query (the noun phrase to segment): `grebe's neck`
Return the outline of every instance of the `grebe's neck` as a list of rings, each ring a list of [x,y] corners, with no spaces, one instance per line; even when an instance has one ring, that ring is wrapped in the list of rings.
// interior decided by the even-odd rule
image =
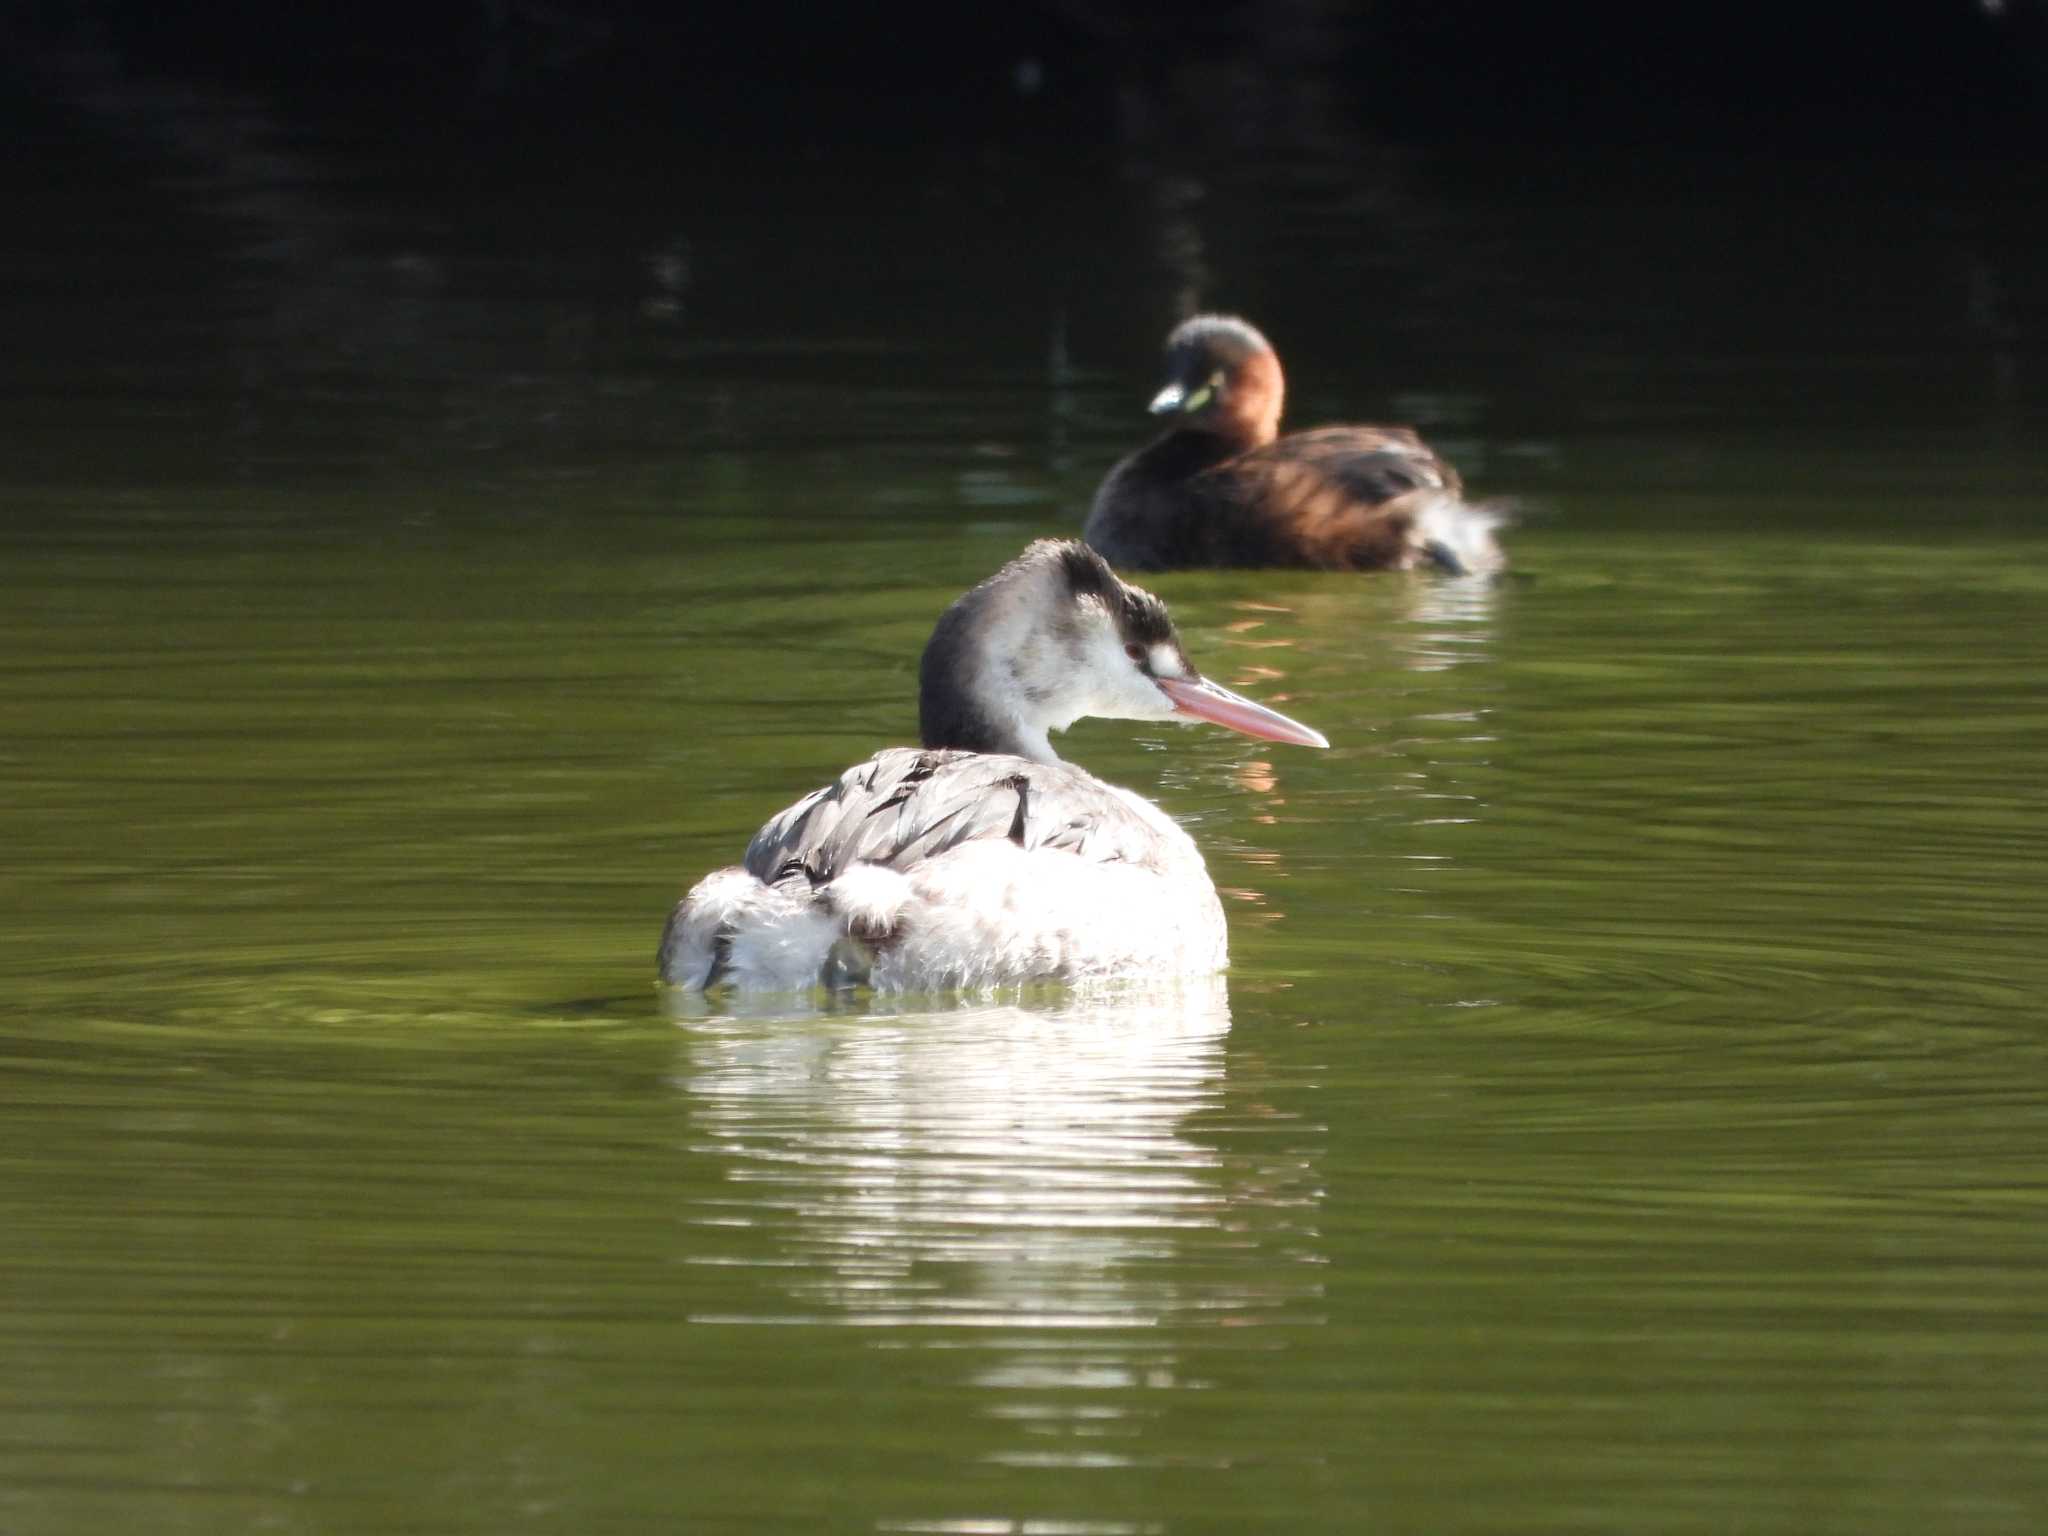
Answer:
[[[1250,355],[1235,371],[1219,415],[1218,427],[1240,450],[1261,447],[1276,440],[1284,406],[1284,377],[1276,354],[1269,349]]]
[[[920,736],[924,747],[1021,756],[1043,762],[1059,761],[1049,743],[1049,729],[1063,727],[1072,721],[1052,717],[1059,678],[1038,675],[1052,659],[1029,632],[1033,616],[1029,589],[1036,584],[1037,572],[1019,571],[1014,564],[956,601],[940,618],[920,662]]]
[[[927,677],[920,689],[920,735],[924,748],[936,750],[948,749],[990,754],[1008,754],[1048,763],[1060,761],[1051,747],[1047,728],[1041,724],[1035,726],[1014,715],[1004,716],[973,697],[954,677],[935,682]]]

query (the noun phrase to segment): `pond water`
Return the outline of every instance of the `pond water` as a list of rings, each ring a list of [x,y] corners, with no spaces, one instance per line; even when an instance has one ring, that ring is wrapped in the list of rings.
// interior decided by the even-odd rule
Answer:
[[[2048,982],[2048,626],[2035,211],[1963,177],[1906,219],[1872,170],[1783,167],[1784,186],[1680,171],[1427,163],[1344,144],[1202,177],[1139,153],[1081,168],[958,154],[685,168],[651,184],[438,190],[414,167],[292,158],[249,125],[179,107],[223,137],[141,158],[113,132],[49,179],[7,295],[0,568],[0,1528],[24,1531],[852,1530],[1088,1536],[1247,1531],[2035,1531],[2048,1501],[2048,1047],[2038,1002]],[[783,803],[913,729],[916,652],[941,606],[1036,535],[1074,531],[1100,471],[1141,432],[1158,331],[1187,297],[1246,308],[1293,364],[1295,420],[1410,418],[1523,517],[1502,582],[1203,572],[1158,578],[1198,664],[1326,731],[1327,754],[1195,730],[1084,722],[1063,750],[1184,819],[1227,897],[1235,964],[1222,984],[1085,1002],[1060,995],[733,1009],[662,996],[651,969],[666,906]]]

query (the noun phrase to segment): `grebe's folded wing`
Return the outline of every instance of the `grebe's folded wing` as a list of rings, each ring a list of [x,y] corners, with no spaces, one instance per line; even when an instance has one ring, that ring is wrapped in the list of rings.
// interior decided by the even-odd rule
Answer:
[[[1159,812],[1146,813],[1134,798],[1068,764],[1039,762],[1004,754],[898,748],[883,751],[772,818],[752,839],[744,862],[749,874],[771,885],[802,878],[812,888],[827,883],[855,863],[871,863],[906,872],[916,865],[977,839],[1007,839],[1027,851],[1051,848],[1103,863],[1158,864],[1166,837]]]
[[[1231,464],[1240,473],[1270,475],[1280,482],[1298,478],[1302,494],[1311,494],[1319,482],[1355,500],[1377,503],[1417,490],[1430,489],[1458,493],[1462,488],[1457,472],[1429,448],[1411,429],[1394,427],[1339,427],[1296,432],[1238,456]]]
[[[1303,565],[1333,569],[1408,568],[1429,554],[1429,541],[1419,530],[1420,519],[1434,506],[1459,504],[1458,475],[1411,432],[1401,428],[1335,427],[1294,434],[1236,456],[1189,481],[1188,496],[1205,511],[1212,539],[1225,564]]]

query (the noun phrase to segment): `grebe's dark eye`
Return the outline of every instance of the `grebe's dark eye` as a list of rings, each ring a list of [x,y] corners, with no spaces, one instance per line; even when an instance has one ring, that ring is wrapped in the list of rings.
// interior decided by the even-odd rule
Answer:
[[[1145,664],[1148,658],[1145,648],[1136,642],[1126,643],[1125,650],[1127,655],[1133,660],[1141,665]]]

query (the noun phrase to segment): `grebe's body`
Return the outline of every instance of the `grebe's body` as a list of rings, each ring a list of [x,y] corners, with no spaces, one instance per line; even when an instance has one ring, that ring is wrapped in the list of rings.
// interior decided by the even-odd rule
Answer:
[[[1205,315],[1182,324],[1167,339],[1168,382],[1151,403],[1153,412],[1175,418],[1165,433],[1115,466],[1098,490],[1085,530],[1086,542],[1119,565],[1142,569],[1297,566],[1354,570],[1437,568],[1461,574],[1492,573],[1505,564],[1493,534],[1503,520],[1498,511],[1465,503],[1456,471],[1407,427],[1337,426],[1278,436],[1285,386],[1277,355],[1261,333],[1240,319]]]
[[[1200,855],[1188,835],[1154,807],[1073,767],[1007,755],[897,748],[881,752],[774,817],[751,841],[743,866],[718,871],[698,885],[678,909],[662,947],[663,977],[679,984],[776,990],[866,982],[881,990],[969,988],[1040,977],[1077,981],[1211,972],[1227,960],[1224,916]]]
[[[887,749],[772,818],[752,839],[743,864],[706,876],[673,911],[659,951],[661,978],[682,987],[775,990],[865,983],[883,991],[976,987],[1041,978],[1074,981],[1212,973],[1228,958],[1223,912],[1198,850],[1187,834],[1152,804],[1053,757],[1047,735],[1086,714],[1138,719],[1203,718],[1270,739],[1325,746],[1317,733],[1203,680],[1187,662],[1162,603],[1117,579],[1100,558],[1075,543],[1040,542],[946,611],[924,655],[920,701],[925,747]]]

